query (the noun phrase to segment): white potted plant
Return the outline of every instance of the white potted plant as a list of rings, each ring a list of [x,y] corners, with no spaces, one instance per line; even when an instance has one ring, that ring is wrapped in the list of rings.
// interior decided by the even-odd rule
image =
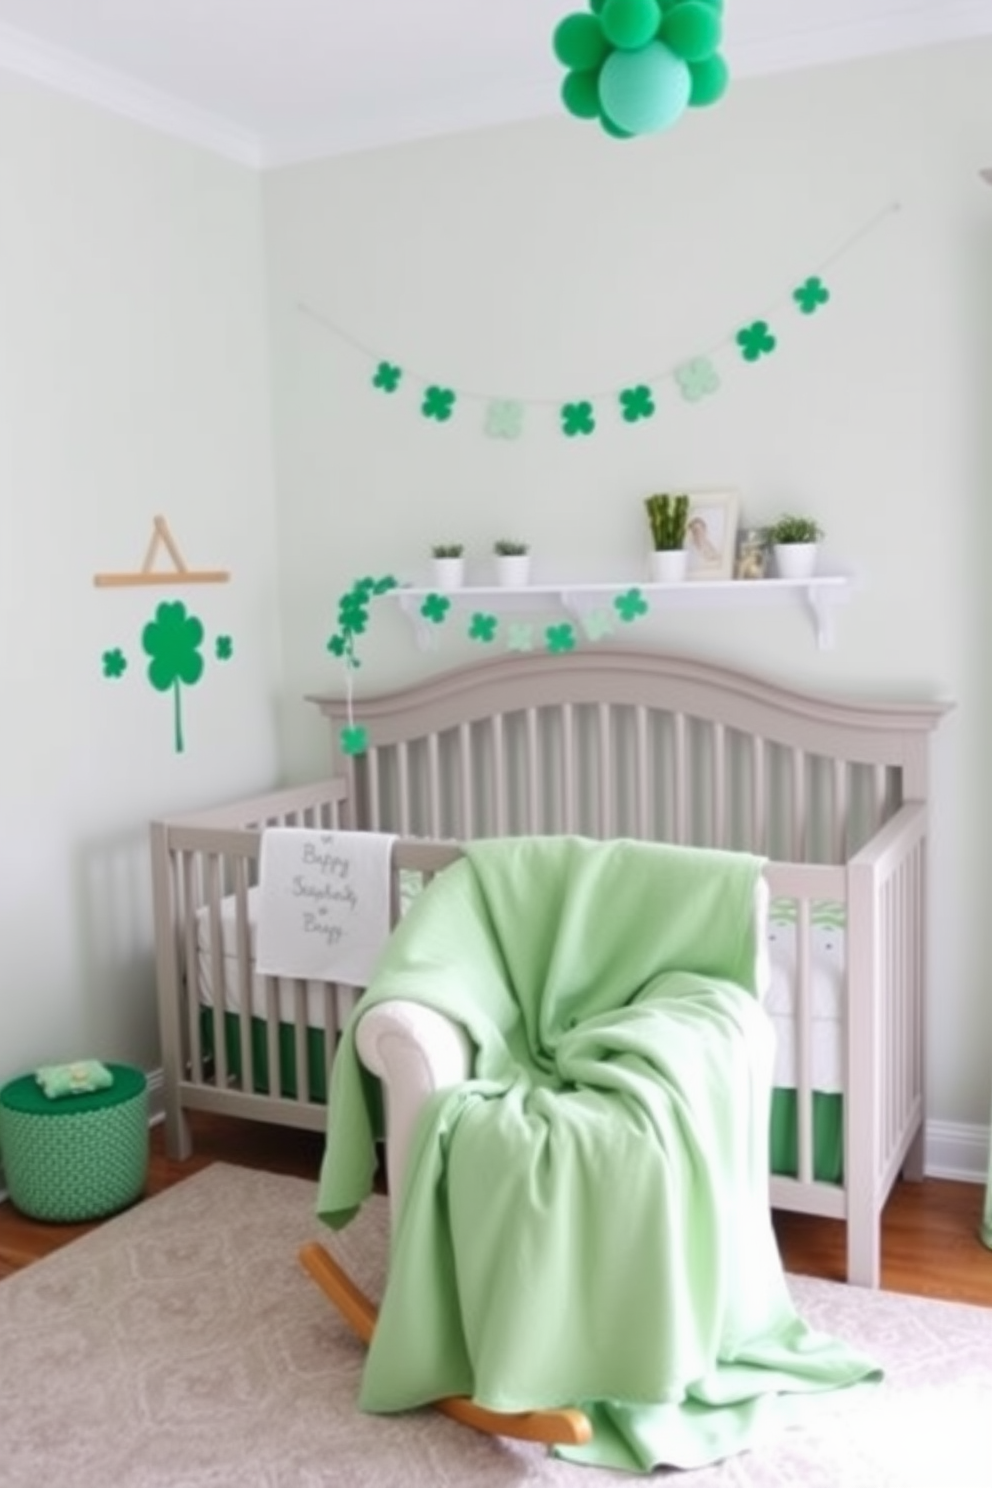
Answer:
[[[530,571],[529,544],[517,540],[499,539],[493,545],[496,581],[499,586],[519,588],[527,585]]]
[[[440,543],[432,546],[433,574],[435,588],[443,591],[457,589],[464,583],[464,546],[460,543]]]
[[[823,529],[815,519],[799,515],[784,514],[770,527],[768,537],[774,556],[777,575],[785,579],[799,579],[811,577],[816,571],[818,559],[818,546],[824,535]]]
[[[688,551],[685,545],[689,510],[688,494],[658,493],[645,497],[645,504],[652,538],[651,565],[651,577],[654,582],[665,583],[678,582],[684,579],[687,571]]]

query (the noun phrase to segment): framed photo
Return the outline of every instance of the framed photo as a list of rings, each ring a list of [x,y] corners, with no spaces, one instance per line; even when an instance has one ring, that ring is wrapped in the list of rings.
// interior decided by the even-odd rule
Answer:
[[[685,546],[688,552],[687,578],[693,580],[729,580],[733,577],[739,507],[739,493],[735,490],[691,491]]]

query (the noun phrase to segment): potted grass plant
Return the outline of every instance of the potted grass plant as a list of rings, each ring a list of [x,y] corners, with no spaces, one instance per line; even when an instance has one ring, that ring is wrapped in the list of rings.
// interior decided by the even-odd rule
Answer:
[[[433,545],[431,550],[433,562],[433,580],[436,588],[443,591],[457,589],[464,583],[464,545],[460,543],[439,543]]]
[[[818,562],[819,544],[825,534],[819,523],[814,518],[793,514],[784,514],[769,527],[768,540],[774,554],[776,573],[780,578],[793,579],[807,578],[815,574]]]
[[[689,512],[689,496],[684,493],[656,493],[645,497],[645,504],[652,540],[652,548],[650,556],[652,581],[663,583],[678,582],[686,577],[688,554],[685,545]]]
[[[497,539],[493,546],[496,581],[500,587],[523,587],[527,585],[530,571],[530,553],[528,544],[517,540]]]

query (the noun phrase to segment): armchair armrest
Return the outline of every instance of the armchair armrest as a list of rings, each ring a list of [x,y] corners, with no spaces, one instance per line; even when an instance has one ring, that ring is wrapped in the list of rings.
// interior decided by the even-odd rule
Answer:
[[[417,1117],[426,1101],[436,1091],[462,1082],[471,1074],[471,1043],[463,1029],[433,1008],[396,998],[377,1004],[361,1017],[356,1033],[356,1048],[364,1065],[383,1082],[387,1171],[391,1208],[395,1219]]]

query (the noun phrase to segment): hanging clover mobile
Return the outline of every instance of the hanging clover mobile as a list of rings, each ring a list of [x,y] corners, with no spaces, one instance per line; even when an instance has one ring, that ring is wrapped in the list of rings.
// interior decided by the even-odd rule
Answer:
[[[568,69],[561,88],[563,104],[574,117],[598,121],[607,133],[620,139],[658,132],[675,124],[686,108],[712,105],[722,97],[728,84],[728,68],[721,54],[723,0],[588,0],[588,11],[565,16],[553,34],[555,56]]]

